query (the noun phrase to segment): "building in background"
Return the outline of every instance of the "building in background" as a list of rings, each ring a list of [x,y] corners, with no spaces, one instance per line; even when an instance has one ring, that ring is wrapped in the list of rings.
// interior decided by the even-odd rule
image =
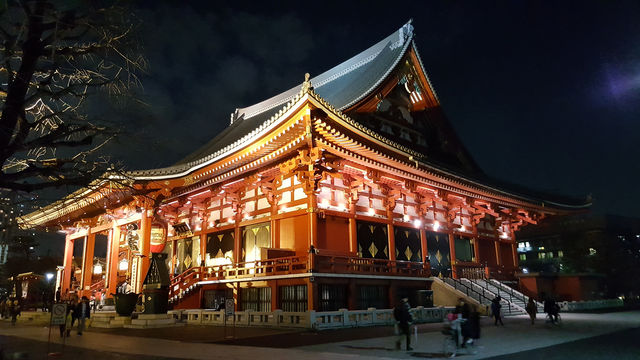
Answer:
[[[522,274],[520,278],[521,288],[534,297],[541,292],[554,295],[560,300],[583,300],[620,297],[635,297],[640,295],[640,282],[631,280],[640,278],[640,219],[613,215],[600,215],[581,214],[571,216],[546,219],[539,226],[523,228],[518,234],[518,255]]]
[[[429,289],[433,277],[513,277],[519,262],[514,232],[524,225],[536,225],[540,219],[588,207],[589,202],[547,196],[506,186],[486,177],[457,137],[442,108],[425,71],[414,40],[413,26],[409,23],[370,48],[312,79],[307,75],[302,84],[262,102],[233,112],[227,129],[179,163],[166,168],[135,171],[94,184],[21,219],[23,226],[57,227],[66,233],[64,267],[61,272],[63,292],[91,296],[129,287],[139,293],[152,252],[165,252],[172,279],[170,299],[175,308],[217,308],[225,298],[233,297],[237,310],[288,311],[388,308],[402,295],[416,305],[421,291]]]

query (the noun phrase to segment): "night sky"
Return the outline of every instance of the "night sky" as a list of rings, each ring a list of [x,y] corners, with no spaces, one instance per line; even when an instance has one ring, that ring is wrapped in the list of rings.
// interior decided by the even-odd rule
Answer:
[[[138,4],[137,14],[150,70],[143,78],[144,91],[141,96],[146,105],[114,110],[105,107],[104,112],[125,125],[126,134],[108,150],[130,170],[169,166],[204,144],[228,125],[230,113],[236,108],[248,106],[302,83],[306,71],[315,76],[378,42],[413,17],[418,49],[445,111],[461,139],[482,169],[490,176],[534,189],[581,197],[593,194],[594,212],[639,216],[638,201],[640,110],[640,3],[628,1],[530,2],[444,1],[412,2],[342,2],[308,1],[258,5],[210,2],[151,2]]]

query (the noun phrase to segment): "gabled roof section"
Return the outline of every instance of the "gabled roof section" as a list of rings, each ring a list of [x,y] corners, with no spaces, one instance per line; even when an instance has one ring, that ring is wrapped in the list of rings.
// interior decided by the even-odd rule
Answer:
[[[413,35],[413,27],[410,21],[395,32],[366,50],[325,72],[311,79],[315,92],[329,102],[336,108],[342,110],[347,108],[364,98],[380,85],[396,66],[412,43]],[[259,103],[243,108],[238,109],[232,115],[230,126],[200,149],[191,154],[174,166],[165,170],[169,170],[176,167],[195,166],[211,155],[230,145],[266,122],[285,105],[294,99],[300,93],[300,84],[289,90]]]

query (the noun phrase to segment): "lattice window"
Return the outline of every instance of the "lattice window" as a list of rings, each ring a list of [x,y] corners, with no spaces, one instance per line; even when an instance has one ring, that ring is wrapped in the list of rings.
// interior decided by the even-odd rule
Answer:
[[[271,287],[263,287],[261,288],[244,288],[240,289],[240,295],[241,301],[240,303],[241,311],[248,310],[259,311],[266,312],[271,311]]]
[[[358,290],[359,290],[358,304],[358,309],[365,310],[369,308],[383,309],[388,308],[388,291],[387,287],[383,286],[360,286]]]
[[[308,307],[308,294],[306,285],[294,285],[292,286],[282,286],[279,288],[280,292],[280,302],[279,306],[281,310],[289,312],[303,312],[307,311]]]
[[[335,311],[344,308],[348,308],[347,301],[347,285],[340,285],[322,284],[318,286],[319,296],[319,311]]]

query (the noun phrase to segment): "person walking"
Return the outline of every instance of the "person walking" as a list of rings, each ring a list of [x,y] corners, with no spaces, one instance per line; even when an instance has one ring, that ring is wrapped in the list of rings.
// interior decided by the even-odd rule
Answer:
[[[410,347],[410,324],[412,321],[412,317],[409,311],[410,307],[409,303],[407,298],[403,298],[398,305],[394,308],[394,317],[397,323],[399,331],[398,336],[399,336],[396,341],[396,351],[401,349],[402,336],[406,337],[406,351],[410,351],[414,349]]]
[[[55,293],[55,302],[58,303],[61,301],[61,287],[58,287],[56,292]]]
[[[529,297],[528,304],[527,302],[526,308],[526,312],[527,312],[529,316],[531,321],[531,325],[534,325],[536,319],[537,309],[537,305],[532,297]]]
[[[78,304],[76,308],[78,323],[78,330],[77,335],[81,335],[85,328],[85,321],[90,318],[91,310],[89,303],[89,299],[84,295],[81,300]]]
[[[14,300],[10,308],[11,319],[11,323],[14,327],[16,323],[17,322],[17,318],[20,314],[20,307],[19,302],[18,300]]]
[[[501,315],[501,303],[500,305],[501,298],[502,297],[498,296],[492,300],[491,306],[491,310],[495,320],[494,325],[498,326],[498,321],[503,327],[504,325]]]
[[[64,337],[66,331],[67,338],[70,334],[70,331],[72,319],[72,314],[73,310],[71,306],[67,306],[67,308],[65,316],[65,323],[59,325],[60,337]]]
[[[553,324],[557,323],[559,314],[559,307],[556,303],[552,296],[551,297],[550,295],[545,298],[544,303],[544,312],[547,313],[550,321]]]

